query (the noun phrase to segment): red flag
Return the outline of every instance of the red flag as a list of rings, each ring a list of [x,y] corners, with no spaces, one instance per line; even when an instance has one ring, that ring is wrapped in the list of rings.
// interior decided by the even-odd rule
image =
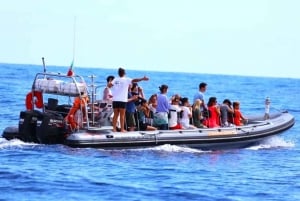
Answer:
[[[69,69],[67,73],[67,76],[74,76],[75,74],[73,71],[73,65],[74,61],[72,61],[72,62]]]

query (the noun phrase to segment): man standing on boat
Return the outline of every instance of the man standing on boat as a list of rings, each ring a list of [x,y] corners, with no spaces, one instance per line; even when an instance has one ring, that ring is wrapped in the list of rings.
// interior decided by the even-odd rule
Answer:
[[[193,102],[194,104],[196,100],[199,99],[202,101],[202,107],[207,107],[205,106],[204,97],[204,93],[206,92],[207,84],[208,83],[203,82],[199,84],[199,90],[194,96]]]
[[[200,111],[203,117],[207,117],[206,112],[207,114],[206,110],[207,112],[207,106],[206,106],[204,98],[205,98],[204,93],[206,92],[207,84],[208,83],[202,82],[199,85],[199,91],[194,95],[193,104],[195,104],[196,100],[199,99],[200,99],[201,102]]]
[[[113,119],[113,132],[117,132],[117,121],[120,116],[120,122],[121,132],[127,132],[124,128],[125,121],[125,117],[126,105],[128,101],[128,87],[133,83],[143,81],[147,81],[150,79],[149,78],[145,76],[141,78],[138,78],[132,79],[125,76],[126,74],[125,69],[119,67],[118,72],[119,77],[115,78],[111,81],[109,85],[112,86],[113,104],[113,110],[114,114]]]

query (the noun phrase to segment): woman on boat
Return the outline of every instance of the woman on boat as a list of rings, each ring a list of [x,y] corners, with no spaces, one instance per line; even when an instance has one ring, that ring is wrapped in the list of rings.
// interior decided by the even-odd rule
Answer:
[[[186,98],[182,98],[181,102],[182,104],[181,108],[182,110],[182,114],[180,119],[180,123],[184,129],[189,129],[193,128],[192,129],[196,128],[196,127],[190,124],[190,118],[192,118],[192,107],[190,105],[188,98],[184,97]]]
[[[145,99],[145,97],[144,93],[143,88],[138,85],[138,83],[133,83],[131,89],[131,91],[133,95],[137,95],[139,98],[139,100],[144,99]],[[139,103],[140,102],[137,102],[137,106]]]
[[[156,130],[158,129],[152,126],[153,120],[150,115],[150,111],[151,112],[147,102],[145,99],[142,99],[140,104],[137,109],[138,111],[139,126],[140,130],[145,131],[151,131]]]
[[[192,110],[193,125],[198,128],[202,128],[207,127],[202,124],[202,122],[203,118],[201,110],[202,101],[200,99],[196,99],[193,105]]]
[[[148,104],[150,109],[153,114],[156,112],[157,102],[157,94],[153,94],[149,99]]]
[[[178,114],[182,111],[181,107],[179,105],[180,101],[180,97],[179,95],[175,95],[171,100],[171,102],[169,114],[169,129],[173,130],[174,129],[182,129],[182,125],[179,122]]]
[[[168,113],[170,108],[170,104],[167,96],[168,86],[163,84],[159,88],[160,92],[157,96],[157,105],[156,112],[154,115],[154,124],[159,127],[160,130],[168,130]]]
[[[220,109],[218,105],[217,104],[217,98],[215,97],[210,97],[207,105],[208,107],[209,117],[208,115],[207,122],[207,127],[211,128],[220,127],[219,119],[220,115]]]

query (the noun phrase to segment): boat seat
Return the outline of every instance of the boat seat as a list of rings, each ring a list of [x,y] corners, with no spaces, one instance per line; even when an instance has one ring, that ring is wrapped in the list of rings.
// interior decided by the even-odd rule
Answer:
[[[48,102],[46,103],[45,103],[44,107],[45,105],[45,110],[48,111],[55,111],[57,106],[58,106],[58,100],[53,98],[48,98]]]
[[[56,110],[56,108],[58,105],[58,99],[50,98],[48,98],[48,109],[51,110]]]

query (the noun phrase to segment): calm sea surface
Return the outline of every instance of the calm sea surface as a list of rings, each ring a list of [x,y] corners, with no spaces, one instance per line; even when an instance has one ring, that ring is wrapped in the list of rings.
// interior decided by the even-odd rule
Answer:
[[[212,200],[229,201],[268,200],[289,201],[300,200],[300,127],[299,123],[300,115],[300,79],[230,76],[201,74],[200,67],[196,73],[171,73],[136,71],[128,71],[127,76],[133,78],[147,75],[151,80],[139,84],[144,88],[147,97],[154,93],[158,92],[158,86],[165,84],[169,85],[169,96],[178,93],[191,99],[198,88],[199,83],[203,81],[208,83],[206,95],[206,100],[211,96],[216,96],[219,102],[226,98],[240,101],[242,110],[245,115],[264,112],[264,100],[267,95],[271,98],[273,109],[286,109],[295,116],[296,120],[294,127],[278,136],[269,139],[257,146],[244,149],[225,151],[204,151],[176,146],[166,145],[147,149],[110,151],[95,149],[75,149],[60,145],[41,145],[26,143],[18,140],[8,141],[0,137],[0,200],[32,201],[83,200],[189,200],[200,200],[207,201]],[[43,66],[0,64],[0,92],[2,96],[0,100],[0,127],[1,133],[6,126],[17,124],[20,111],[25,109],[25,96],[30,90],[35,73],[43,71]],[[96,75],[96,84],[104,87],[106,76],[111,74],[116,75],[117,69],[75,68],[75,73],[84,76],[85,80],[90,83],[89,75]],[[48,66],[46,71],[66,73],[68,67],[52,67]]]

